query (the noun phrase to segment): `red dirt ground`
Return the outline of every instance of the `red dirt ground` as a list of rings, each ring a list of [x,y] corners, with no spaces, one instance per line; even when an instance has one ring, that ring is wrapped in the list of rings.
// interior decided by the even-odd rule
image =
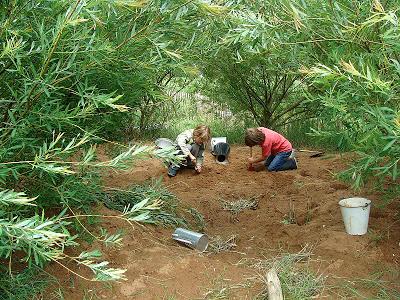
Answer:
[[[206,155],[206,162],[203,172],[197,176],[193,170],[184,170],[174,178],[168,178],[162,164],[155,160],[138,162],[137,166],[126,172],[105,174],[104,179],[108,187],[124,187],[153,178],[164,177],[164,184],[179,198],[182,205],[194,207],[203,214],[207,222],[206,233],[210,236],[220,235],[226,237],[232,234],[238,235],[236,251],[210,255],[202,254],[176,244],[171,238],[172,228],[148,227],[142,228],[137,225],[134,230],[127,224],[109,220],[101,225],[111,231],[123,227],[126,233],[122,249],[113,250],[97,245],[90,245],[89,249],[100,247],[106,260],[112,262],[112,266],[127,269],[127,281],[107,285],[83,281],[54,265],[49,267],[50,272],[60,279],[65,293],[65,299],[149,299],[206,299],[210,291],[235,286],[230,292],[226,299],[253,299],[261,290],[260,284],[245,287],[246,279],[256,277],[255,271],[247,266],[237,264],[240,259],[273,257],[279,249],[295,253],[307,244],[313,248],[313,259],[319,262],[313,267],[321,274],[328,276],[327,284],[338,284],[342,281],[369,277],[373,272],[399,270],[400,256],[400,236],[399,207],[394,205],[379,210],[376,206],[382,196],[365,191],[357,194],[346,185],[333,179],[332,174],[344,168],[344,159],[337,154],[318,158],[310,158],[308,153],[299,153],[299,170],[275,173],[246,171],[246,162],[248,147],[235,147],[231,149],[230,164],[226,166],[216,164],[210,154]],[[351,236],[345,233],[338,204],[339,199],[353,196],[362,196],[373,200],[368,234],[361,236]],[[222,210],[220,199],[233,200],[259,195],[259,209],[245,211],[239,214],[237,222],[233,222],[229,212]],[[288,214],[290,201],[295,210],[296,224],[285,225],[283,221]],[[391,277],[382,277],[393,282],[399,282],[399,274],[393,271]],[[328,290],[321,297],[326,296],[329,300],[339,297]],[[102,213],[109,213],[107,209],[101,208]]]

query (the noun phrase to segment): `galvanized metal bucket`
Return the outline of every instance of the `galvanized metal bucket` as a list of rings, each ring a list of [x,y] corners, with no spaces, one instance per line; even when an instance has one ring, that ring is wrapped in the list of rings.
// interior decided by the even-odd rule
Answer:
[[[173,234],[172,233],[172,238],[177,241],[184,244],[189,247],[193,249],[195,249],[201,252],[203,252],[207,249],[209,240],[207,235],[205,234],[195,232],[181,228],[177,228]]]
[[[175,146],[174,142],[169,139],[165,138],[159,138],[155,141],[155,145],[159,148],[163,149],[164,148]]]
[[[225,137],[213,137],[215,138],[211,138],[211,152],[214,152],[214,148],[216,144],[221,143],[225,143],[227,142],[227,138]]]

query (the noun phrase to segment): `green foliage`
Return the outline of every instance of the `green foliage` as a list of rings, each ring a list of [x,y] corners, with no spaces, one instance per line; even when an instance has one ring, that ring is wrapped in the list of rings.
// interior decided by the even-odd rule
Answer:
[[[38,268],[31,268],[10,276],[1,276],[0,281],[0,299],[5,300],[21,300],[42,299],[41,292],[47,287],[52,284],[56,285],[56,280],[48,274]],[[3,267],[1,272],[8,272]],[[51,293],[54,298],[55,299],[57,298]]]
[[[245,3],[241,1],[226,1],[228,16],[215,25],[210,27],[208,32],[212,40],[218,40],[210,52],[205,54],[202,58],[205,62],[202,66],[206,79],[203,88],[207,89],[207,94],[216,101],[227,103],[234,112],[245,110],[250,114],[257,125],[275,128],[280,128],[292,122],[313,117],[317,106],[307,96],[308,89],[304,81],[305,76],[298,71],[302,64],[313,60],[309,53],[312,49],[311,45],[307,46],[289,43],[298,38],[299,34],[294,33],[290,23],[293,19],[293,7],[279,1]]]
[[[312,253],[306,247],[297,253],[283,253],[279,256],[274,258],[265,260],[266,259],[256,260],[252,266],[262,273],[262,279],[265,284],[265,289],[262,299],[267,299],[267,273],[273,268],[277,272],[285,299],[310,299],[319,295],[324,288],[326,277],[322,275],[316,275],[311,269],[309,264]]]
[[[361,187],[371,176],[375,177],[376,182],[384,185],[386,181],[393,182],[394,186],[400,177],[399,173],[400,149],[400,127],[398,123],[398,114],[392,109],[385,107],[374,108],[370,107],[365,110],[365,115],[366,123],[363,123],[358,133],[362,139],[354,141],[354,147],[360,157],[351,168],[345,171],[342,176],[349,177],[353,180],[356,187]]]
[[[201,86],[213,100],[229,104],[232,111],[248,110],[257,124],[274,128],[282,125],[281,131],[285,129],[293,132],[293,127],[298,126],[322,141],[322,145],[332,144],[335,149],[360,152],[360,156],[348,173],[356,188],[368,182],[372,175],[391,181],[395,185],[398,181],[398,154],[399,74],[399,4],[395,1],[358,2],[343,0],[324,3],[318,1],[263,1],[249,3],[241,1],[219,1],[225,8],[226,14],[205,28],[205,32],[210,40],[217,41],[209,52],[202,52],[202,70],[207,81]],[[311,128],[304,127],[308,119]],[[300,137],[307,139],[303,132]],[[382,185],[383,180],[377,182]]]
[[[76,244],[76,237],[69,234],[72,224],[88,232],[82,219],[87,217],[90,206],[101,198],[99,171],[104,168],[125,169],[135,160],[154,156],[168,162],[180,160],[173,151],[138,145],[122,146],[123,150],[116,156],[106,161],[97,159],[95,143],[106,141],[106,137],[124,132],[124,128],[119,128],[125,115],[138,116],[142,119],[161,103],[168,100],[163,88],[174,78],[184,73],[179,52],[187,46],[186,36],[179,31],[185,26],[189,35],[194,25],[188,21],[198,10],[197,4],[189,5],[184,1],[81,1],[35,1],[15,0],[3,2],[0,7],[0,79],[0,123],[0,212],[1,218],[0,245],[0,257],[13,261],[13,252],[20,251],[28,265],[42,265],[51,260],[61,264],[63,259],[67,258],[87,267],[95,273],[95,280],[115,280],[123,277],[123,271],[108,267],[108,262],[99,262],[97,257],[88,256],[68,257],[64,252],[65,247]],[[129,221],[146,221],[145,213],[158,206],[141,201],[117,217]],[[119,244],[120,235],[103,233],[99,239],[107,243]],[[87,213],[80,216],[82,210]]]
[[[178,202],[175,196],[164,187],[162,187],[161,179],[152,181],[141,185],[135,185],[125,190],[114,190],[104,195],[104,203],[109,208],[123,212],[129,216],[129,220],[145,222],[143,223],[160,224],[170,226],[186,226],[186,221],[178,215],[177,206],[178,206]],[[136,211],[136,215],[132,214]]]
[[[395,186],[399,179],[399,99],[400,81],[399,6],[396,1],[374,2],[341,0],[322,3],[316,0],[298,1],[197,1],[173,0],[130,1],[5,0],[0,5],[0,234],[0,257],[14,261],[14,251],[20,251],[22,259],[31,266],[70,259],[93,270],[96,280],[113,280],[124,277],[121,270],[108,267],[108,262],[99,262],[97,252],[76,257],[67,257],[64,248],[78,242],[70,233],[72,226],[90,232],[84,225],[92,204],[102,200],[100,170],[129,168],[134,160],[157,156],[168,163],[179,160],[172,149],[163,150],[141,145],[118,145],[118,153],[107,161],[96,155],[96,144],[111,140],[131,141],[133,137],[151,134],[173,138],[179,133],[200,123],[208,124],[212,129],[213,136],[226,136],[230,143],[241,142],[244,128],[259,124],[285,129],[297,137],[296,144],[304,144],[304,132],[309,131],[324,144],[335,143],[337,149],[356,151],[359,155],[353,166],[342,175],[353,181],[356,187],[362,186],[372,177],[378,177],[377,184]],[[148,186],[110,195],[122,203],[117,218],[129,221],[181,224],[173,201],[156,197],[166,197],[166,193]],[[183,89],[192,92],[200,90],[207,98],[176,101],[174,95]],[[110,244],[120,244],[121,234],[103,232],[94,238]],[[227,112],[229,116],[220,117],[219,111]],[[133,203],[127,200],[136,194]]]
[[[399,47],[398,5],[393,2],[382,3],[376,0],[371,4],[366,2],[354,3],[345,5],[344,1],[335,4],[338,9],[334,14],[328,15],[327,11],[331,12],[330,7],[323,7],[319,11],[324,20],[320,27],[320,31],[330,28],[329,38],[333,40],[324,46],[326,55],[319,57],[318,63],[309,68],[303,68],[301,71],[313,80],[312,85],[317,91],[314,96],[322,103],[321,113],[319,117],[322,122],[314,127],[313,134],[319,138],[337,140],[337,147],[352,150],[360,154],[352,167],[343,174],[344,178],[349,178],[357,189],[375,177],[374,182],[382,187],[385,182],[395,185],[399,177],[397,169],[399,165],[399,93],[400,87],[398,79],[400,75],[398,51]],[[332,31],[333,24],[339,22],[341,26]],[[329,119],[329,123],[323,121]]]
[[[221,113],[227,112],[232,113],[226,106],[219,106],[206,99],[197,99],[193,94],[191,98],[183,100],[176,104],[174,108],[177,112],[172,115],[170,119],[163,123],[163,128],[149,132],[149,137],[166,137],[173,140],[182,132],[190,128],[194,128],[199,124],[207,124],[211,129],[211,133],[213,137],[223,136],[226,137],[229,143],[242,143],[244,138],[244,131],[246,127],[253,126],[254,124],[253,120],[242,114],[229,115],[221,117]],[[192,104],[195,103],[197,105],[201,104],[201,108]]]

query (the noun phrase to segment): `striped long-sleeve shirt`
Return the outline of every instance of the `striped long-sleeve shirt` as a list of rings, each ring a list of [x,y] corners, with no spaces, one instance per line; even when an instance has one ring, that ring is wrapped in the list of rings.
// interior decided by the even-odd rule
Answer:
[[[193,137],[193,133],[194,129],[188,129],[183,132],[177,136],[176,141],[176,142],[181,149],[183,153],[185,156],[189,156],[191,152],[189,148],[189,144],[191,146],[195,144]],[[202,165],[204,161],[204,154],[205,146],[206,145],[203,144],[199,145],[199,150],[196,155],[194,154],[196,158],[196,165]]]

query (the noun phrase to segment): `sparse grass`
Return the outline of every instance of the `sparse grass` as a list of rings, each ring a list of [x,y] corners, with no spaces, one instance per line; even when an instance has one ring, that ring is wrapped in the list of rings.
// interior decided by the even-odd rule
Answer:
[[[204,300],[212,300],[229,299],[233,299],[234,292],[233,294],[232,291],[240,289],[247,289],[252,286],[252,283],[247,280],[243,283],[233,284],[232,283],[230,279],[223,278],[223,275],[221,275],[214,279],[212,283],[214,287],[208,290],[204,295]]]
[[[249,209],[256,210],[258,207],[258,196],[252,196],[254,197],[246,198],[241,198],[238,200],[234,201],[230,201],[222,200],[222,206],[223,210],[229,211],[231,213],[233,221],[238,221],[237,218],[239,213],[245,210]]]
[[[313,213],[311,204],[309,200],[307,200],[307,208],[305,220],[305,224],[307,224],[311,221],[313,217]]]
[[[210,300],[229,299],[228,297],[229,295],[229,289],[226,287],[221,287],[219,288],[215,288],[211,290],[210,290],[205,294],[205,298],[204,299]]]
[[[384,238],[383,234],[380,232],[376,230],[370,229],[368,229],[368,232],[371,245],[372,243],[375,246],[377,246]]]
[[[206,222],[203,215],[196,209],[194,208],[190,208],[185,211],[190,214],[194,221],[194,226],[198,232],[204,232],[206,227]]]
[[[308,264],[312,254],[308,248],[304,247],[300,252],[292,254],[290,253],[285,253],[277,257],[270,259],[246,260],[245,262],[249,264],[258,271],[261,280],[265,286],[265,289],[260,293],[259,298],[262,299],[267,299],[266,275],[270,269],[275,268],[278,274],[285,299],[301,300],[310,299],[320,294],[324,290],[325,276],[314,274],[310,269]]]
[[[358,279],[345,281],[344,284],[338,287],[332,288],[332,291],[336,292],[338,298],[345,299],[351,298],[354,299],[364,299],[385,300],[400,299],[400,285],[398,284],[387,282],[378,278],[372,278],[370,279]]]
[[[38,267],[33,267],[12,276],[4,276],[8,271],[1,267],[2,276],[0,276],[0,300],[37,300],[42,299],[42,294],[46,288],[53,284],[55,286],[59,284],[56,279]],[[60,290],[54,287],[47,295],[47,299],[62,299],[62,294]]]
[[[231,251],[233,249],[237,247],[236,240],[237,242],[237,235],[231,235],[230,237],[224,238],[220,236],[217,236],[211,239],[208,247],[208,251],[211,253],[215,254],[223,252]]]

